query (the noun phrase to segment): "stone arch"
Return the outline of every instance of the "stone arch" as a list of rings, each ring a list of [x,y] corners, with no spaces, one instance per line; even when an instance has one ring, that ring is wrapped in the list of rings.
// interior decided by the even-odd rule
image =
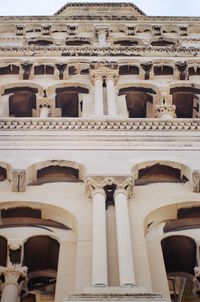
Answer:
[[[172,96],[172,102],[176,107],[176,112],[177,118],[189,118],[198,117],[199,108],[200,90],[200,85],[192,83],[182,83],[184,84],[179,83],[175,83],[171,85],[170,86],[170,93]]]
[[[70,168],[69,173],[75,177],[75,175],[77,179],[78,180],[83,181],[85,180],[86,170],[85,166],[79,163],[71,161],[63,160],[46,160],[48,161],[44,161],[33,164],[27,168],[27,184],[36,183],[37,183],[38,174],[37,173],[39,170],[50,167],[63,167]],[[78,173],[76,175],[74,173]],[[74,182],[75,180],[75,178],[74,177]]]
[[[160,182],[174,182],[172,181],[178,182],[182,181],[184,182],[192,179],[191,178],[192,172],[190,168],[184,164],[178,162],[166,160],[151,160],[149,161],[145,161],[138,163],[133,166],[132,171],[136,184],[141,185],[147,183],[151,183],[150,178],[155,176],[155,178],[153,182],[159,182],[159,179],[157,179],[156,174],[160,176],[163,175],[163,181]],[[145,178],[146,176],[146,180],[145,182]],[[141,180],[140,182],[138,181]]]
[[[124,85],[120,85],[118,88],[119,94],[119,96],[124,96],[124,100],[126,103],[126,107],[128,114],[129,118],[138,118],[153,117],[154,113],[153,107],[159,94],[157,87],[154,85],[143,83],[128,83]]]
[[[0,181],[2,181],[6,179],[10,180],[9,181],[11,180],[12,166],[9,164],[3,161],[0,161]],[[2,175],[2,179],[1,177]]]
[[[19,88],[24,88],[28,87],[33,90],[40,94],[42,94],[43,88],[43,87],[37,84],[29,82],[28,83],[26,82],[16,82],[7,84],[1,86],[1,94],[9,94],[12,89]]]

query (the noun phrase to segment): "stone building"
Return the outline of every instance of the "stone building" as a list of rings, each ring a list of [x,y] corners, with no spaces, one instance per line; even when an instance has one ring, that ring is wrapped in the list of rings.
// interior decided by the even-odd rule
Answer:
[[[149,17],[132,3],[71,3],[64,6],[54,16],[38,17],[0,17],[0,262],[1,302],[126,301],[174,301],[179,302],[198,301],[200,267],[200,130],[200,17]]]

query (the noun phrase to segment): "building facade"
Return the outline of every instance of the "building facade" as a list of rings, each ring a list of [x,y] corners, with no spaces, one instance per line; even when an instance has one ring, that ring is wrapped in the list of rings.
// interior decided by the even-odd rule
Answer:
[[[132,3],[70,3],[61,8],[54,16],[26,17],[0,17],[0,225],[0,262],[1,302],[127,301],[174,301],[179,302],[198,301],[200,266],[199,246],[200,242],[200,73],[200,17],[149,17]]]

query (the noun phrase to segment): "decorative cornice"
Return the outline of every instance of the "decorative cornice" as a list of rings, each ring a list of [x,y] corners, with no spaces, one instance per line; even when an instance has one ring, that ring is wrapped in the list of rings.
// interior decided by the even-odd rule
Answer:
[[[0,49],[0,57],[9,56],[19,56],[23,55],[30,56],[71,56],[75,57],[80,56],[88,56],[92,57],[99,56],[152,56],[166,56],[196,57],[200,56],[200,47],[180,47],[176,46],[168,47],[139,46],[133,46],[125,47],[121,46],[113,47],[100,47],[84,46],[86,47],[73,46],[67,47],[63,46],[52,46],[48,47],[38,46],[28,46],[24,47],[16,46],[2,46]]]
[[[191,131],[200,132],[200,119],[171,119],[167,120],[161,119],[107,119],[86,119],[76,118],[72,119],[62,118],[48,118],[44,119],[34,118],[5,118],[0,120],[0,131],[98,131],[148,131]]]

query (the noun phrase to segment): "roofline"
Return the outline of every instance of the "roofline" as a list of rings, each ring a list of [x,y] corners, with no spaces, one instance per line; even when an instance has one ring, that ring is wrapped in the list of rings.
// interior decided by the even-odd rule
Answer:
[[[66,4],[57,11],[54,15],[58,15],[62,13],[67,7],[74,7],[93,6],[110,7],[108,6],[114,7],[112,6],[126,7],[128,6],[133,8],[140,14],[144,16],[146,16],[146,14],[134,4],[130,2],[81,2],[79,3],[75,2],[71,2]]]

